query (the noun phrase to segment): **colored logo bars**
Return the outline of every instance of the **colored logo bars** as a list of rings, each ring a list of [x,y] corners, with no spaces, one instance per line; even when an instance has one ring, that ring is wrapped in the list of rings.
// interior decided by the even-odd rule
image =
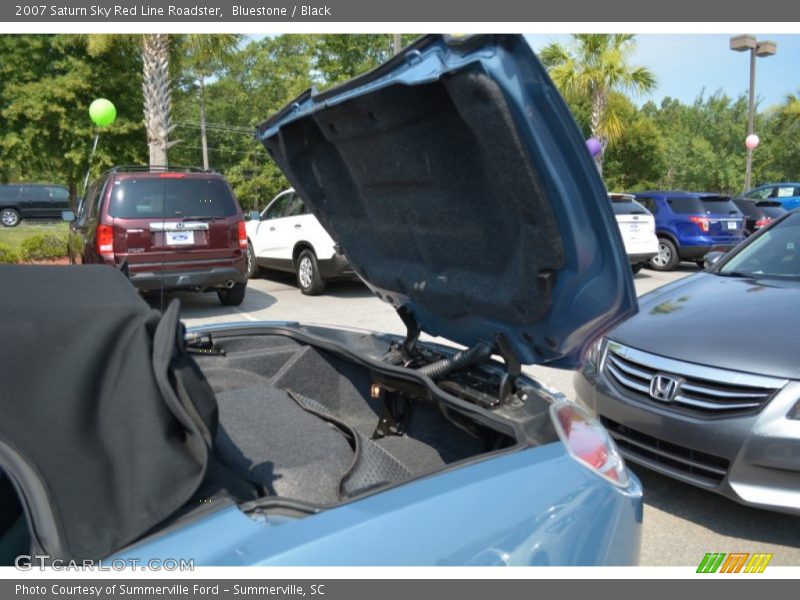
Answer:
[[[696,572],[699,573],[763,573],[765,569],[773,557],[773,553],[732,553],[728,554],[724,553],[706,553],[699,565]]]

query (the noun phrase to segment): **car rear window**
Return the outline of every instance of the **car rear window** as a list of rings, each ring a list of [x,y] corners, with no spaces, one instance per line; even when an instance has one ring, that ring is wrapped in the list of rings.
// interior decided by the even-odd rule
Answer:
[[[698,197],[679,197],[667,199],[667,202],[674,213],[682,214],[701,213],[705,213],[707,209],[705,209],[703,204]]]
[[[147,177],[145,178],[128,178],[115,181],[111,195],[109,213],[112,217],[135,219],[139,218],[200,217],[228,217],[236,214],[236,205],[230,189],[224,180],[217,178]]]
[[[646,208],[634,200],[629,198],[619,197],[615,197],[611,197],[613,211],[615,215],[646,215],[650,213]]]
[[[760,201],[755,203],[756,207],[765,215],[771,217],[777,217],[781,215],[787,211],[780,202],[772,201]]]
[[[733,202],[738,209],[744,214],[750,217],[756,218],[761,216],[762,212],[755,202],[751,200],[734,200]]]
[[[671,198],[667,200],[673,212],[681,214],[690,214],[694,213],[703,214],[728,214],[740,212],[736,206],[729,197],[709,195],[710,196],[692,197],[685,197]]]
[[[19,195],[19,186],[0,185],[0,197],[4,200],[16,200]]]
[[[729,197],[725,196],[702,196],[701,200],[708,213],[721,214],[740,213],[739,210]]]

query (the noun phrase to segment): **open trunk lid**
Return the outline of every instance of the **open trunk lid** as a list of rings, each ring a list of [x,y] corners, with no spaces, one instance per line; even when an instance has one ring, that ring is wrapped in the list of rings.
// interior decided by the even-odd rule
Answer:
[[[422,330],[468,346],[481,342],[503,345],[523,364],[546,363],[567,368],[576,368],[591,341],[637,309],[630,270],[605,189],[577,127],[564,102],[522,35],[453,37],[425,36],[376,70],[323,93],[306,92],[258,128],[258,138],[345,253],[351,265],[381,299],[410,314]]]

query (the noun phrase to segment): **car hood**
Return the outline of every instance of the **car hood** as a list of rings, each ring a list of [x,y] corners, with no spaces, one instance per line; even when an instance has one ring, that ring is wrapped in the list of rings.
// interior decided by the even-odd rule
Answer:
[[[800,286],[796,283],[726,277],[708,273],[700,273],[640,297],[640,313],[609,333],[610,338],[623,344],[658,355],[704,365],[785,378],[800,378],[800,361],[797,356],[797,341],[800,337],[800,321],[797,317]]]
[[[374,71],[320,94],[310,89],[258,127],[257,134],[271,156],[337,243],[355,270],[380,298],[411,316],[423,331],[468,346],[481,342],[494,344],[524,364],[546,363],[567,368],[576,368],[591,341],[637,309],[632,277],[606,191],[574,121],[560,95],[521,35],[454,37],[425,36]]]

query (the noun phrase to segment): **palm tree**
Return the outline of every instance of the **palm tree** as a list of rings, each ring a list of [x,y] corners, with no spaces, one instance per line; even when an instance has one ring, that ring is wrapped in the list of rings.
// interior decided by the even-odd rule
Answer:
[[[175,127],[171,119],[172,99],[172,74],[171,63],[186,60],[188,68],[193,70],[199,83],[201,108],[201,122],[204,151],[204,166],[208,169],[205,129],[205,99],[204,94],[205,80],[214,70],[219,68],[219,59],[234,48],[239,42],[239,36],[198,34],[172,36],[167,34],[144,34],[140,36],[109,34],[89,35],[88,45],[89,53],[95,56],[110,51],[115,44],[127,44],[136,43],[140,45],[143,66],[142,77],[142,86],[144,98],[144,121],[147,134],[150,167],[168,165],[168,149],[179,142],[168,140]]]
[[[649,92],[656,87],[655,75],[644,66],[633,66],[628,64],[629,56],[635,48],[635,36],[628,34],[575,34],[570,44],[565,46],[556,42],[548,44],[540,53],[540,57],[557,87],[568,101],[589,100],[591,109],[590,128],[592,136],[600,140],[603,150],[612,142],[622,135],[624,126],[609,99],[611,92],[640,94]],[[595,157],[597,167],[602,175],[603,152]]]
[[[800,91],[796,94],[787,94],[782,105],[778,109],[778,121],[781,127],[788,129],[795,127],[800,126]]]

